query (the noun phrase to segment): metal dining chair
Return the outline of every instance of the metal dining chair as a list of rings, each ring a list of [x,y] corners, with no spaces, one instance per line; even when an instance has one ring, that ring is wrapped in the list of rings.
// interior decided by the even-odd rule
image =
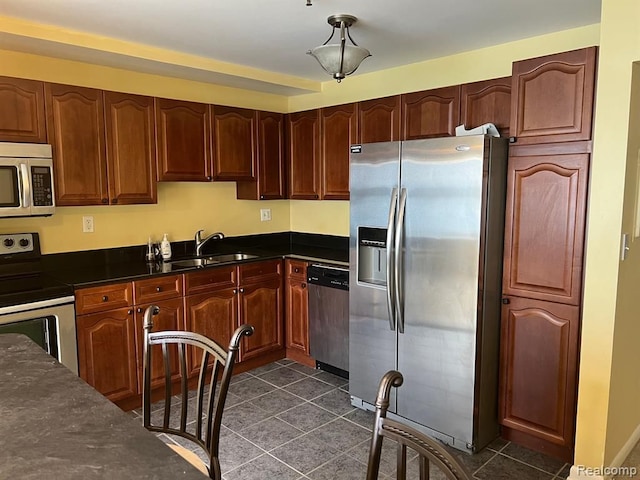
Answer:
[[[435,465],[449,480],[471,480],[471,475],[463,465],[440,444],[421,432],[398,421],[387,418],[391,387],[401,387],[404,378],[400,372],[391,370],[382,377],[377,394],[375,420],[369,456],[366,480],[376,480],[379,475],[383,438],[397,442],[396,480],[406,480],[407,472],[407,449],[409,448],[418,453],[419,479],[424,480],[430,479],[430,467]]]
[[[211,479],[221,480],[221,471],[219,459],[219,439],[222,416],[233,369],[241,339],[254,333],[254,328],[249,325],[241,325],[233,334],[227,351],[212,340],[204,336],[193,332],[177,331],[164,331],[152,332],[153,324],[153,316],[161,312],[158,306],[152,305],[145,310],[144,317],[143,395],[143,426],[151,431],[177,435],[193,442],[205,451],[209,460],[206,471]],[[164,410],[161,421],[152,423],[151,406],[151,389],[152,365],[164,371]],[[197,358],[196,351],[201,353],[197,387],[195,391],[195,415],[189,411],[189,398],[187,362],[187,354],[191,358]],[[176,359],[179,366],[181,392],[178,425],[173,425],[171,412],[172,396],[172,376],[175,372]],[[175,450],[198,468],[202,466],[202,462],[190,450],[177,448]],[[160,345],[162,349],[162,363],[153,362],[153,345]]]

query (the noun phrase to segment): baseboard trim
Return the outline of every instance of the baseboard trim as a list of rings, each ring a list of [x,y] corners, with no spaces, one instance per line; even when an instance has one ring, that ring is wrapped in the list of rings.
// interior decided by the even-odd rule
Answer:
[[[635,446],[640,440],[640,425],[638,425],[627,441],[620,450],[606,469],[600,468],[585,469],[584,467],[574,465],[571,467],[570,474],[567,480],[582,480],[586,479],[593,480],[608,480],[617,476],[619,477],[621,472],[615,472],[620,467],[621,467]]]

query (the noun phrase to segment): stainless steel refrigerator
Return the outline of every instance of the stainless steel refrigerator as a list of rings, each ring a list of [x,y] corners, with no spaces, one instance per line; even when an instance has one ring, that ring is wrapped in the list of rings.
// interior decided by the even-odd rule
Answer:
[[[350,223],[349,358],[350,392],[352,405],[372,410],[379,382],[386,370],[397,369],[404,375],[404,382],[392,398],[390,412],[440,440],[459,449],[474,452],[482,448],[498,435],[497,408],[500,303],[507,153],[507,140],[480,135],[357,145],[351,146],[350,167]]]

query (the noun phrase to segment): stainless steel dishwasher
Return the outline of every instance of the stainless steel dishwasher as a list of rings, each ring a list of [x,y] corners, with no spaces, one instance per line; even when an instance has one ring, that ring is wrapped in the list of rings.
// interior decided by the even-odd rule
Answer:
[[[307,268],[309,304],[309,331],[310,353],[317,363],[318,367],[346,377],[348,376],[349,360],[349,269],[340,267],[318,264],[314,264]]]

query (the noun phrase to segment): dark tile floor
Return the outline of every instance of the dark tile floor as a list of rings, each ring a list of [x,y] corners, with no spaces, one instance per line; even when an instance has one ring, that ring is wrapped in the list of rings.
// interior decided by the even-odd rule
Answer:
[[[282,360],[234,377],[227,399],[220,442],[220,461],[225,480],[290,479],[333,480],[357,480],[365,478],[373,414],[355,408],[350,405],[347,380],[286,360]],[[570,465],[498,438],[483,451],[473,456],[450,449],[468,466],[475,479],[488,480],[512,479],[525,480],[550,480],[567,478]],[[395,448],[383,449],[382,478],[393,478],[392,470],[395,466]],[[194,445],[178,437],[160,436],[167,443],[175,442],[202,454]],[[409,462],[415,473],[410,478],[417,478],[417,462]],[[132,414],[139,416],[141,412],[137,411]]]

